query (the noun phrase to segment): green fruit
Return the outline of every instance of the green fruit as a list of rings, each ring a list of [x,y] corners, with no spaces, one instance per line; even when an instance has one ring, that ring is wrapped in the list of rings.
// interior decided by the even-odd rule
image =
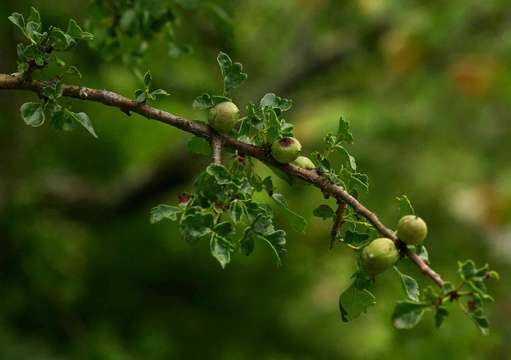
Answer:
[[[426,238],[427,234],[427,226],[423,219],[414,215],[406,215],[401,218],[398,223],[397,228],[397,235],[400,240],[407,244],[412,245],[418,245]]]
[[[399,252],[396,247],[393,240],[386,238],[377,238],[370,243],[370,244],[363,248],[361,256],[361,265],[364,271],[369,274],[374,276],[393,266],[399,260]]]
[[[298,156],[301,150],[301,146],[300,142],[296,139],[292,137],[286,137],[276,141],[272,144],[271,151],[272,155],[278,162],[283,163],[289,163],[295,160]]]
[[[232,102],[226,101],[227,102],[222,102],[216,105],[209,110],[208,122],[210,126],[216,130],[221,133],[227,133],[231,131],[235,125],[239,118],[239,110],[237,106]]]
[[[297,166],[304,169],[308,170],[312,170],[316,168],[315,164],[307,157],[303,156],[298,156],[292,163]]]

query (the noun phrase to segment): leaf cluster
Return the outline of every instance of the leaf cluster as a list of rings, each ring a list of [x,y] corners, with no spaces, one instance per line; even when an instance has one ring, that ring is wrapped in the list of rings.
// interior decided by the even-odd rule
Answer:
[[[70,19],[66,32],[58,27],[51,26],[44,32],[40,15],[37,9],[31,7],[30,14],[26,20],[21,13],[14,13],[8,18],[20,31],[29,43],[19,43],[17,48],[18,52],[18,70],[23,73],[26,77],[30,77],[33,70],[45,68],[52,61],[64,69],[64,73],[74,74],[81,78],[79,70],[73,66],[66,67],[66,63],[54,53],[63,52],[71,50],[79,40],[89,41],[93,39],[93,35],[82,30],[75,20]],[[87,114],[83,112],[73,112],[70,104],[61,105],[59,101],[64,93],[60,77],[46,84],[41,93],[41,102],[25,102],[20,108],[21,117],[27,125],[34,127],[42,126],[48,118],[55,129],[71,131],[77,124],[82,126],[93,136],[98,137]]]
[[[218,31],[229,37],[233,36],[232,22],[228,13],[220,6],[211,2],[176,0],[166,2],[149,0],[119,0],[113,1],[93,0],[90,6],[88,28],[97,35],[97,40],[92,46],[107,60],[121,59],[124,63],[137,68],[141,67],[145,62],[145,57],[154,39],[163,39],[167,47],[167,55],[171,58],[189,54],[193,51],[192,46],[180,36],[179,29],[185,22],[189,22],[192,17],[199,16],[210,21]]]
[[[149,100],[155,100],[161,96],[169,96],[169,93],[163,89],[159,88],[160,89],[151,90],[152,78],[150,71],[147,71],[143,77],[143,82],[144,88],[135,90],[135,95],[134,99],[137,103],[141,104],[145,104]]]
[[[289,220],[291,225],[295,230],[303,231],[305,226],[305,220],[288,208],[286,200],[282,194],[274,193],[273,185],[269,177],[262,179],[252,172],[252,162],[242,157],[236,157],[232,162],[230,167],[214,164],[210,164],[203,173],[199,175],[194,184],[194,193],[182,196],[179,206],[159,205],[151,210],[151,222],[153,223],[168,219],[178,222],[181,235],[189,244],[194,245],[203,239],[209,241],[212,256],[224,267],[230,262],[233,254],[239,252],[249,256],[254,250],[256,243],[264,243],[270,248],[275,256],[277,264],[281,265],[281,256],[285,253],[286,235],[285,231],[277,228],[274,223],[274,212],[271,206],[254,200],[254,193],[264,191],[268,193]]]
[[[30,13],[27,19],[20,13],[13,13],[8,18],[18,29],[29,43],[19,43],[17,47],[18,63],[18,72],[25,72],[32,68],[42,68],[48,65],[52,60],[62,67],[66,67],[66,63],[55,54],[57,52],[63,52],[68,51],[75,47],[79,40],[89,41],[94,38],[92,34],[82,30],[75,20],[70,19],[66,31],[55,26],[51,26],[44,31],[40,15],[37,9],[31,6]],[[66,68],[66,72],[74,74],[80,77],[82,76],[76,67],[72,66]]]

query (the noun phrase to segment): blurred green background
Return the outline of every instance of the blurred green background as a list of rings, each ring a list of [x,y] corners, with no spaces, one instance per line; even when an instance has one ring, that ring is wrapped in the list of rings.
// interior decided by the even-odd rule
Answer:
[[[0,359],[507,359],[511,359],[511,283],[507,277],[511,264],[511,5],[508,0],[460,0],[442,1],[368,0],[346,1],[310,0],[249,0],[217,2],[233,17],[234,37],[225,36],[205,15],[182,9],[177,39],[194,47],[191,54],[171,59],[161,38],[153,39],[142,70],[151,69],[155,86],[167,89],[173,95],[157,104],[164,109],[190,118],[205,118],[191,107],[194,97],[205,91],[219,91],[221,85],[215,57],[221,49],[243,64],[250,78],[233,97],[242,105],[270,92],[293,99],[295,105],[289,116],[306,151],[315,151],[328,131],[334,131],[340,114],[350,120],[356,141],[351,148],[362,170],[370,176],[371,190],[362,200],[391,227],[398,219],[396,196],[407,194],[430,227],[428,244],[432,266],[450,280],[456,280],[456,261],[471,258],[481,265],[488,261],[504,278],[489,285],[497,303],[488,307],[492,333],[485,337],[457,308],[439,330],[435,330],[430,312],[416,329],[401,332],[392,328],[390,317],[395,301],[404,297],[395,273],[388,271],[376,283],[377,306],[351,324],[341,323],[337,304],[339,292],[348,286],[356,263],[354,253],[342,245],[328,251],[329,224],[312,216],[312,210],[324,200],[319,191],[298,182],[293,188],[278,181],[279,189],[288,196],[291,206],[310,221],[305,235],[289,232],[288,249],[283,268],[276,268],[269,250],[260,246],[250,258],[239,254],[224,271],[209,254],[206,243],[191,248],[180,239],[175,223],[148,224],[149,209],[160,202],[175,203],[177,194],[190,188],[194,177],[209,160],[187,153],[188,136],[173,128],[97,104],[73,101],[74,110],[88,112],[100,137],[97,141],[80,128],[72,133],[56,132],[48,126],[36,129],[26,127],[18,114],[19,105],[36,97],[24,92],[1,92],[0,102]],[[45,23],[65,27],[70,16],[84,24],[89,13],[87,0],[2,0],[0,4],[0,73],[16,72],[16,42],[21,39],[6,17],[13,11],[27,13],[31,4],[39,9]],[[107,62],[84,44],[64,58],[81,69],[84,80],[68,79],[89,86],[111,89],[129,96],[141,85],[130,67],[117,58]],[[403,264],[402,270],[430,284],[413,266]]]

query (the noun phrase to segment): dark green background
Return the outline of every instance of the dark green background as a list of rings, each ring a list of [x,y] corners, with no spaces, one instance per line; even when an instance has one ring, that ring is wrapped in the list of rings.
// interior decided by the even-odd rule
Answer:
[[[183,11],[177,32],[179,40],[194,47],[194,53],[177,59],[167,57],[163,39],[154,39],[143,70],[152,69],[155,86],[164,88],[173,94],[157,106],[192,119],[205,117],[190,107],[195,95],[221,89],[215,56],[222,49],[244,64],[250,79],[234,96],[239,104],[256,101],[268,91],[294,99],[295,105],[289,116],[306,152],[316,150],[327,131],[334,131],[340,114],[350,120],[356,141],[351,150],[371,181],[371,191],[362,200],[391,227],[398,219],[396,196],[407,193],[430,228],[428,244],[433,267],[450,280],[456,280],[456,261],[472,258],[479,264],[489,262],[503,277],[489,286],[497,302],[487,308],[492,332],[486,337],[456,308],[440,330],[435,330],[430,312],[416,329],[400,332],[392,327],[390,317],[395,301],[404,297],[395,273],[387,272],[378,279],[375,291],[378,305],[349,325],[341,322],[337,304],[339,292],[347,286],[356,261],[352,251],[339,245],[329,252],[329,224],[311,216],[313,208],[324,201],[318,190],[299,183],[292,187],[277,182],[293,208],[310,221],[305,235],[289,232],[288,253],[281,269],[275,267],[270,250],[260,246],[250,258],[239,254],[224,271],[208,253],[207,243],[191,248],[179,238],[175,223],[148,224],[149,208],[161,202],[174,203],[178,193],[190,189],[193,178],[209,160],[187,153],[186,144],[190,136],[167,126],[93,103],[73,102],[73,110],[88,112],[100,138],[96,140],[80,129],[72,133],[57,132],[48,127],[27,129],[17,112],[21,103],[37,99],[32,93],[1,92],[0,103],[0,359],[500,359],[511,359],[511,283],[508,277],[511,260],[511,6],[508,0],[407,1],[403,0],[330,1],[326,0],[252,0],[220,3],[233,17],[235,36],[227,39],[204,14]],[[6,17],[13,11],[27,13],[30,5],[38,7],[45,22],[65,27],[70,16],[82,23],[87,19],[87,1],[3,0],[0,5],[0,73],[10,73],[16,70],[16,42],[21,39]],[[111,89],[130,96],[140,84],[129,67],[117,60],[106,62],[83,43],[65,60],[80,67],[84,77],[80,84]],[[430,284],[414,267],[403,263],[402,270]]]

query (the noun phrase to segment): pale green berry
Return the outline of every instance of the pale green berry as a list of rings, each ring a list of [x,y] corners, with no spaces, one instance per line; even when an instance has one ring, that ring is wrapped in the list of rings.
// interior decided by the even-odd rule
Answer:
[[[394,241],[388,238],[377,238],[370,243],[370,244],[363,248],[361,255],[361,265],[363,270],[367,273],[374,276],[393,266],[399,259],[399,252],[396,247]]]
[[[292,163],[297,166],[304,169],[308,170],[312,170],[316,168],[315,164],[307,157],[303,156],[298,156]]]
[[[293,137],[284,137],[279,140],[275,141],[272,145],[271,150],[272,155],[278,162],[283,163],[289,163],[295,160],[298,156],[301,150],[301,145],[299,141]]]
[[[216,130],[221,133],[227,133],[231,131],[234,127],[239,118],[239,109],[234,103],[229,101],[225,101],[218,104],[213,107],[209,110],[208,122],[210,126]]]
[[[401,218],[398,223],[397,228],[397,235],[400,240],[407,244],[412,245],[417,245],[421,243],[427,236],[427,226],[423,219],[417,216],[413,215],[406,215]]]

